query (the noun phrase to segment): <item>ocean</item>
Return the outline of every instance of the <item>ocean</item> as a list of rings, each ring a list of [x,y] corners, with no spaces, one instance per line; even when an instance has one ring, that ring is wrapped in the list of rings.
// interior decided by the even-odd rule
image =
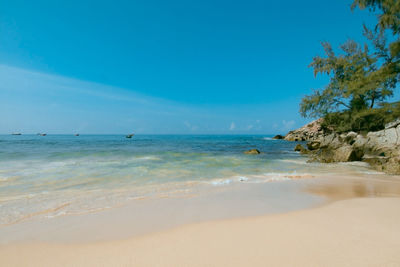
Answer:
[[[307,157],[293,151],[296,143],[282,140],[273,140],[269,135],[136,135],[131,140],[122,135],[49,135],[45,136],[31,135],[0,135],[0,225],[8,225],[34,218],[53,218],[58,216],[91,213],[120,206],[130,202],[148,198],[160,198],[183,197],[190,195],[199,187],[210,189],[227,187],[232,184],[249,183],[263,183],[290,182],[299,178],[310,178],[333,173],[343,173],[355,175],[372,175],[377,174],[364,164],[329,164],[307,163]],[[245,155],[244,151],[255,147],[263,153],[257,155]]]

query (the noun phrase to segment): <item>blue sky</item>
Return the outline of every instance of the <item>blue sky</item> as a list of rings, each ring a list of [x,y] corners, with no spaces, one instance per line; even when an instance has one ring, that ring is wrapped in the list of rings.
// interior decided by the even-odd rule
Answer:
[[[169,134],[176,133],[209,134],[265,134],[284,133],[307,122],[298,115],[298,106],[302,96],[310,93],[312,88],[322,87],[326,79],[315,79],[311,70],[307,66],[315,55],[322,54],[320,41],[331,41],[334,47],[350,38],[361,40],[362,22],[373,23],[375,18],[366,11],[350,11],[351,0],[328,1],[299,1],[295,0],[279,1],[227,1],[223,0],[165,1],[152,0],[140,1],[42,1],[0,1],[0,133],[20,132],[79,133],[125,133],[133,131],[138,133]]]

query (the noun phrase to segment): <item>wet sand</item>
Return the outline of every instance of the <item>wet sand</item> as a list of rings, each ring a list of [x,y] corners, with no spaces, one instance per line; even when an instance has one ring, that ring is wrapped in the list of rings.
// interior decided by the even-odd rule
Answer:
[[[350,176],[327,177],[324,179],[317,179],[314,183],[310,183],[304,188],[305,192],[325,198],[329,202],[354,198],[365,198],[388,197],[400,197],[400,176],[382,175],[374,177]]]
[[[224,206],[229,209],[230,204],[224,203],[214,210],[215,217],[207,217],[207,221],[188,219],[160,228],[150,225],[148,231],[139,233],[127,232],[130,223],[134,229],[134,216],[120,217],[113,221],[102,220],[118,213],[112,213],[105,217],[95,217],[98,221],[84,217],[75,217],[82,220],[63,224],[61,219],[52,223],[35,229],[31,222],[0,230],[3,239],[5,233],[17,234],[18,230],[25,229],[36,231],[40,229],[49,231],[38,232],[41,237],[48,235],[48,238],[38,239],[34,236],[7,241],[0,245],[0,266],[7,266],[224,266],[393,266],[400,266],[400,189],[399,177],[388,176],[383,179],[365,179],[361,177],[327,177],[320,179],[307,179],[300,188],[304,193],[297,192],[297,196],[304,195],[305,199],[295,197],[284,205],[266,215],[256,216],[261,211],[238,214],[237,218],[227,218],[216,216]],[[94,230],[90,234],[103,236],[97,240],[76,238],[92,226]],[[249,193],[264,195],[264,190],[249,186]],[[127,220],[126,224],[114,225],[121,231],[114,231],[109,227],[122,219]],[[244,199],[237,199],[238,210],[246,209],[246,204],[239,205]],[[178,208],[173,214],[182,214],[190,210],[178,210],[183,206],[174,206]],[[288,208],[300,201],[311,209],[298,204],[293,210]],[[57,232],[65,234],[50,239],[49,235]],[[248,205],[254,205],[259,196],[255,196],[254,200],[249,200]],[[68,232],[76,237],[70,239],[66,238]],[[221,194],[219,200],[226,199],[227,195]],[[212,201],[217,201],[218,197],[210,195]],[[152,219],[163,219],[163,214]],[[172,206],[179,202],[171,201]]]
[[[325,202],[324,198],[304,192],[306,185],[303,180],[295,180],[291,181],[262,183],[239,183],[226,185],[194,187],[187,195],[173,195],[157,198],[134,200],[127,205],[98,212],[75,215],[64,215],[50,218],[32,217],[24,221],[9,225],[0,227],[0,245],[18,242],[57,242],[68,243],[106,241],[131,237],[139,236],[176,227],[182,225],[201,222],[280,213],[309,208]]]

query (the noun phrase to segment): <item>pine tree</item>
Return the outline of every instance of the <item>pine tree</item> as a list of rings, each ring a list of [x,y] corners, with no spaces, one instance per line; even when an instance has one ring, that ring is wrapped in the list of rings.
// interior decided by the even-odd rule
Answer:
[[[400,0],[354,0],[352,8],[368,9],[377,13],[377,23],[375,28],[371,30],[364,25],[364,35],[368,44],[362,45],[350,40],[340,46],[340,52],[336,53],[328,42],[322,43],[325,53],[324,57],[316,56],[310,65],[314,70],[314,74],[324,74],[329,76],[329,84],[322,89],[316,90],[310,95],[304,97],[300,105],[300,114],[305,117],[325,117],[325,122],[334,128],[345,130],[366,130],[381,128],[386,121],[400,115],[400,104],[396,103],[388,104],[387,100],[393,95],[400,77]]]

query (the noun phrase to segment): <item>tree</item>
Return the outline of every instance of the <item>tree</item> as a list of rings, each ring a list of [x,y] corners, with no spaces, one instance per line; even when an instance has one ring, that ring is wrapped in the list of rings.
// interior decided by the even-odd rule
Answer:
[[[370,52],[368,45],[361,46],[351,39],[341,46],[342,54],[336,55],[330,44],[326,42],[322,43],[326,57],[315,56],[310,66],[314,68],[314,75],[325,74],[330,77],[330,81],[328,85],[321,90],[315,90],[313,94],[304,97],[300,106],[300,112],[305,117],[322,117],[329,113],[346,110],[357,111],[369,108],[374,108],[375,104],[383,102],[388,97],[393,96],[393,90],[397,81],[391,75],[382,75],[382,72],[378,71],[381,64],[378,57],[375,52]],[[370,34],[374,44],[374,51],[379,51],[380,54],[385,53],[385,51],[377,48],[385,42],[383,35],[375,35],[366,29],[365,35]]]
[[[383,32],[387,30],[391,31],[392,34],[395,39],[389,46],[392,58],[398,60],[400,56],[400,40],[399,36],[400,32],[400,1],[396,0],[354,0],[351,8],[354,9],[357,7],[364,9],[369,8],[371,12],[378,10],[379,13],[377,15],[378,22],[376,26],[376,30]]]
[[[392,35],[393,41],[387,45],[385,58],[384,56],[383,59],[385,62],[378,71],[378,75],[383,76],[390,76],[394,79],[399,79],[400,67],[400,1],[396,0],[354,0],[351,8],[354,10],[357,6],[361,9],[365,9],[367,8],[371,11],[377,12],[377,19],[378,21],[375,27],[375,32],[379,32],[382,36],[385,32],[389,32]]]
[[[392,31],[393,35],[398,35],[400,32],[400,2],[397,0],[354,0],[354,1],[351,7],[353,9],[357,7],[361,9],[369,8],[372,12],[379,8],[380,12],[377,16],[378,20],[378,24],[375,26],[382,31],[389,29]]]
[[[300,105],[301,115],[305,117],[324,117],[333,112],[345,112],[352,114],[373,108],[378,104],[383,106],[387,98],[392,96],[400,76],[400,4],[400,0],[354,0],[352,9],[358,7],[362,9],[379,10],[378,23],[373,31],[364,26],[364,34],[372,49],[366,44],[362,46],[351,40],[340,46],[342,54],[336,55],[330,44],[326,42],[322,43],[325,53],[325,57],[315,57],[310,65],[314,70],[314,74],[325,74],[329,76],[330,82],[325,88],[315,91],[310,95],[304,97]],[[385,31],[391,31],[395,40],[388,44],[385,35]]]

